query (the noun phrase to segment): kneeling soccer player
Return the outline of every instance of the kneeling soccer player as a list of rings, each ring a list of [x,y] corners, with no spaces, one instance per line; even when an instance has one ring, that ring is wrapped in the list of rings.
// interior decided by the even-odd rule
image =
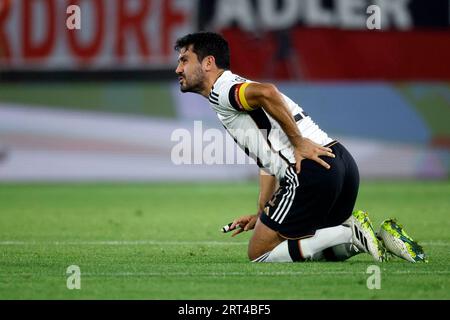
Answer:
[[[230,227],[231,231],[238,226],[233,236],[244,230],[254,229],[248,248],[249,259],[256,262],[287,262],[311,260],[344,260],[360,252],[367,252],[377,261],[386,260],[386,249],[383,243],[396,254],[408,260],[420,261],[425,259],[422,250],[393,219],[386,222],[378,239],[367,214],[362,211],[353,211],[359,187],[359,175],[357,166],[351,155],[341,143],[328,136],[300,106],[283,94],[273,84],[252,82],[231,72],[229,47],[225,39],[216,33],[201,32],[187,35],[177,40],[175,48],[179,52],[177,71],[181,91],[197,93],[207,98],[222,124],[240,147],[256,160],[263,172],[260,176],[259,210],[257,214],[237,218]]]

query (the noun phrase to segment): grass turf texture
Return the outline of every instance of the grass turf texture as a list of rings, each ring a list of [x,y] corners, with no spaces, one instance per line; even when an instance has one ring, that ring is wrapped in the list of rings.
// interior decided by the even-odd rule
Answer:
[[[345,262],[326,263],[254,264],[246,260],[246,245],[250,232],[234,238],[219,232],[221,227],[239,215],[253,213],[258,190],[256,183],[230,184],[0,184],[0,299],[450,299],[450,238],[448,213],[450,209],[450,182],[367,182],[362,184],[357,207],[369,211],[374,225],[378,226],[385,217],[397,217],[408,233],[423,243],[430,260],[429,264],[414,264],[398,259],[385,263],[374,263],[368,255],[359,255]],[[66,285],[66,267],[77,264],[81,270],[81,290],[67,290]],[[374,264],[381,266],[381,290],[369,290],[365,284],[370,274],[366,274],[367,267]]]

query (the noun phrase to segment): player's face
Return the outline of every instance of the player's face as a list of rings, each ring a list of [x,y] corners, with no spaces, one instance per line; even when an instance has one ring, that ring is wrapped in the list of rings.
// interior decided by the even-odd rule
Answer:
[[[179,77],[180,89],[183,92],[190,92],[199,93],[203,91],[204,87],[205,78],[201,64],[198,60],[197,56],[192,50],[192,45],[188,48],[182,48],[179,53],[178,64],[176,71]]]

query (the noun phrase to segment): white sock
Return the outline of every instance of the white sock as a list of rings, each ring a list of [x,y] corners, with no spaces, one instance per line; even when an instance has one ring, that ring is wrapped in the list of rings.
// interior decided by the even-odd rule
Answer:
[[[310,238],[300,240],[300,245],[301,251],[303,258],[307,260],[311,260],[315,259],[315,255],[319,255],[324,249],[346,243],[350,243],[352,238],[352,232],[350,228],[345,226],[340,225],[334,227],[326,228],[317,230],[314,236]]]
[[[271,251],[266,253],[254,260],[252,261],[255,262],[293,262],[293,260],[290,255],[288,247],[288,242],[286,239]]]
[[[291,262],[300,260],[291,256],[293,249],[290,253],[289,247],[289,243],[300,248],[301,248],[301,258],[308,260],[316,260],[321,258],[322,252],[324,249],[345,243],[350,243],[352,236],[351,228],[340,225],[340,226],[333,227],[317,230],[314,236],[310,238],[299,240],[286,240],[281,243],[271,251],[264,254],[252,261],[255,262]]]

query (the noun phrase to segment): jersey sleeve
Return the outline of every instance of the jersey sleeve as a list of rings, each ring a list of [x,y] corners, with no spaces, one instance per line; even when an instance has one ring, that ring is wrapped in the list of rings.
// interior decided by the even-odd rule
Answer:
[[[245,91],[248,86],[251,82],[244,82],[242,83],[236,83],[232,85],[228,92],[228,99],[229,103],[236,111],[246,112],[252,111],[256,108],[252,108],[248,103],[245,97]]]
[[[213,88],[213,89],[209,97],[210,102],[212,103],[216,102],[216,105],[229,111],[238,112],[248,112],[253,110],[257,108],[250,107],[245,97],[245,90],[251,82],[231,82],[224,84],[219,88]]]

